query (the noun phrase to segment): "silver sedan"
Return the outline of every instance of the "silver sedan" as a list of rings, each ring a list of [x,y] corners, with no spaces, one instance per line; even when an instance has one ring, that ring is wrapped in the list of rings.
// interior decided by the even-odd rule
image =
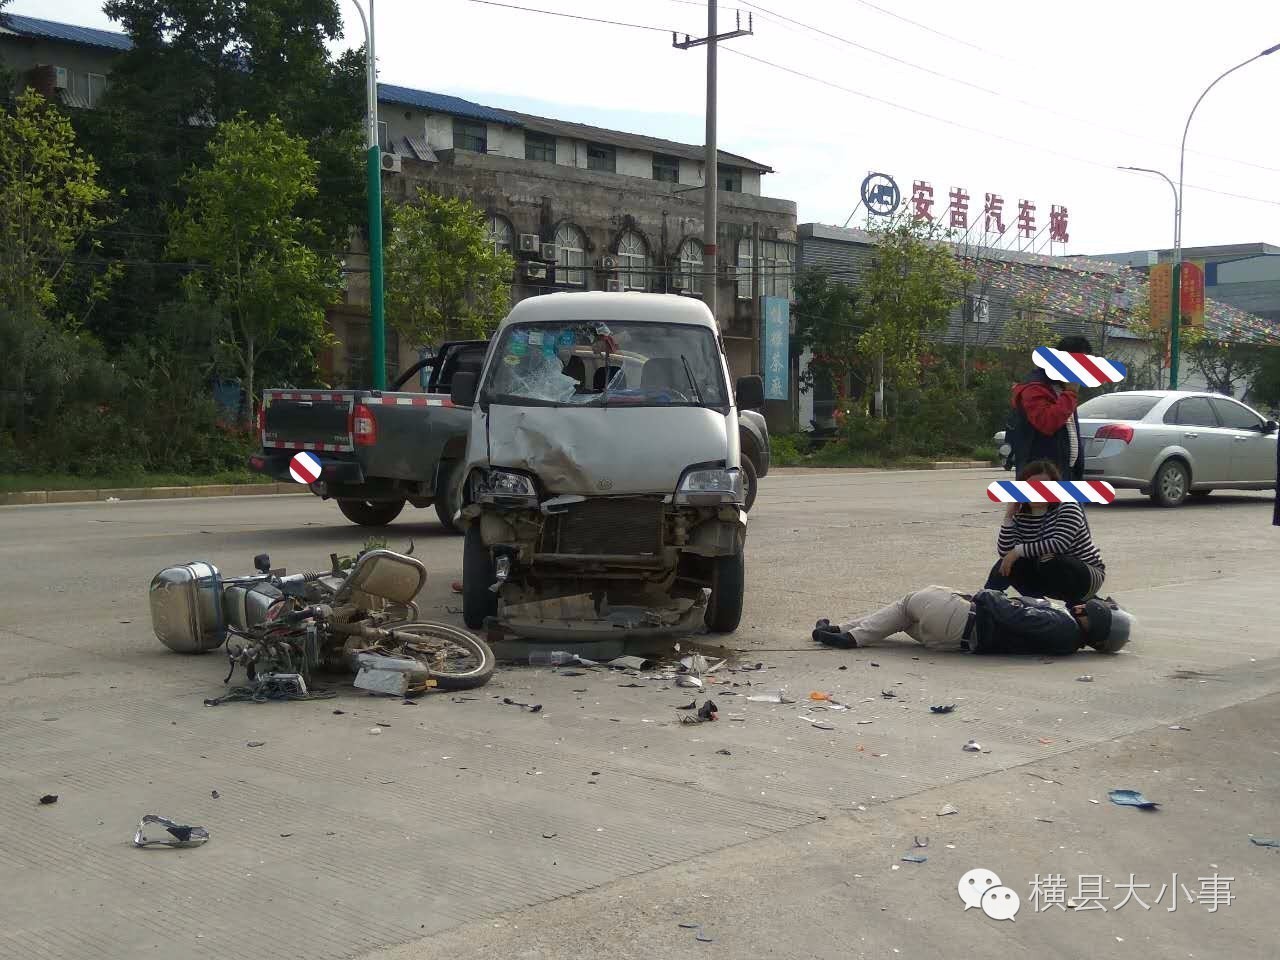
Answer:
[[[1085,456],[1085,479],[1105,480],[1118,488],[1140,489],[1161,506],[1180,506],[1189,495],[1205,496],[1215,489],[1258,490],[1275,488],[1277,480],[1277,421],[1265,419],[1248,406],[1224,395],[1195,391],[1125,391],[1098,396],[1079,406],[1078,415]]]

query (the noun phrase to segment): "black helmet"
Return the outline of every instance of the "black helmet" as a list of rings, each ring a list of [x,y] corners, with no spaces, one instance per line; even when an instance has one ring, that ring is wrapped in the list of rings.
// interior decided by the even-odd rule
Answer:
[[[1117,608],[1113,609],[1108,601],[1092,599],[1085,603],[1085,614],[1089,620],[1089,627],[1086,637],[1086,643],[1102,653],[1116,653],[1129,642],[1133,618],[1126,612]]]

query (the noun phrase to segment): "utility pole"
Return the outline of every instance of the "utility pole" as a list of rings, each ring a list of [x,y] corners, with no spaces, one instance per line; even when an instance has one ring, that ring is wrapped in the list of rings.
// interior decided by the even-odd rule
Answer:
[[[381,390],[386,388],[382,214],[380,145],[378,136],[376,58],[374,44],[374,0],[368,0],[368,17],[357,0],[356,8],[360,16],[366,37],[366,62],[367,190],[368,212],[370,300],[370,338],[372,358],[372,389]]]
[[[748,29],[742,30],[740,23],[740,12],[736,15],[736,30],[722,34],[717,33],[717,0],[708,0],[708,32],[705,38],[691,38],[687,33],[681,42],[673,32],[672,41],[674,47],[684,50],[703,45],[707,47],[706,122],[704,166],[704,229],[703,234],[705,287],[708,306],[713,316],[717,315],[718,300],[717,279],[717,217],[718,157],[716,141],[717,72],[717,45],[719,41],[752,34],[752,15],[749,14]]]
[[[762,311],[760,307],[760,242],[759,221],[752,221],[752,262],[751,287],[753,328],[756,339],[755,349],[753,353],[753,372],[764,376],[764,336]]]

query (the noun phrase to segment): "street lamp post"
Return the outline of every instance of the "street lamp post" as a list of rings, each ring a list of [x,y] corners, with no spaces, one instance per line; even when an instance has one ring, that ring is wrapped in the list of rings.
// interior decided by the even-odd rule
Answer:
[[[366,0],[369,7],[367,19],[359,0],[352,0],[360,16],[366,39],[367,145],[367,175],[370,297],[370,335],[372,358],[372,389],[383,390],[386,385],[386,346],[385,339],[381,175],[380,150],[378,132],[376,64],[374,45],[374,0]]]
[[[1179,324],[1180,308],[1180,258],[1178,254],[1181,205],[1181,193],[1179,187],[1164,173],[1156,169],[1133,166],[1120,166],[1119,169],[1153,174],[1162,178],[1169,185],[1174,197],[1174,235],[1175,261],[1171,281],[1170,328],[1171,333],[1170,348],[1171,367],[1170,388],[1176,390],[1176,348],[1174,344]]]
[[[1186,142],[1190,124],[1200,104],[1208,93],[1224,78],[1253,62],[1280,50],[1280,43],[1273,45],[1222,73],[1199,96],[1188,115],[1181,141],[1175,222],[1175,243],[1173,257],[1173,296],[1174,306],[1171,327],[1170,362],[1170,389],[1177,389],[1179,361],[1180,305],[1180,283],[1182,259],[1182,199],[1184,195],[1184,173]]]

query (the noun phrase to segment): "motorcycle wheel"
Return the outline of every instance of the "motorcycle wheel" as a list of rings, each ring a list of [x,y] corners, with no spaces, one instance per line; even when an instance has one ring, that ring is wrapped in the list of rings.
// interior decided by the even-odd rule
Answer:
[[[496,659],[489,645],[483,640],[464,630],[445,624],[430,622],[405,623],[388,631],[388,646],[402,649],[404,655],[417,660],[428,669],[430,677],[436,681],[437,688],[447,690],[464,690],[482,686],[490,680],[496,667]]]

